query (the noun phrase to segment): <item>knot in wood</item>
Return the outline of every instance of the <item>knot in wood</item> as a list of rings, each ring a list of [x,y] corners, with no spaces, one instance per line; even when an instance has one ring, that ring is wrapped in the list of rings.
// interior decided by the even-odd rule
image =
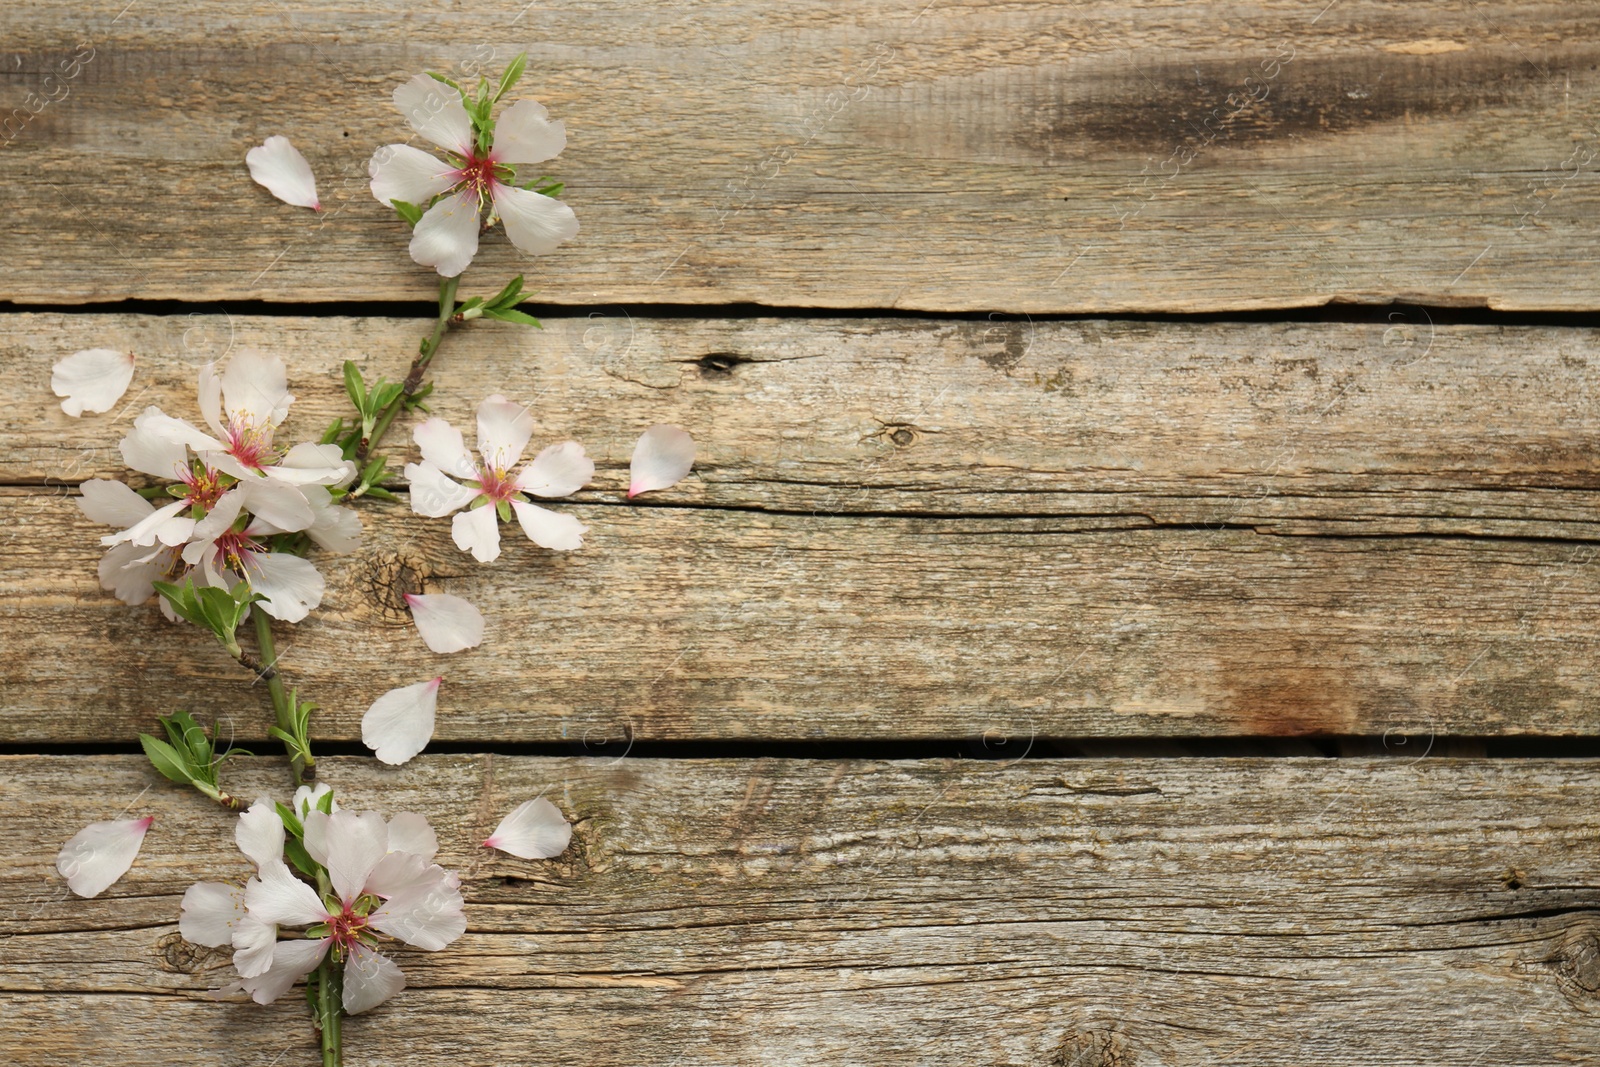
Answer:
[[[368,601],[385,619],[402,620],[407,617],[408,607],[404,598],[408,594],[419,594],[425,592],[425,582],[431,572],[425,560],[401,552],[388,551],[373,553],[364,557],[361,575]]]
[[[1563,993],[1574,1005],[1586,1010],[1593,1010],[1600,995],[1600,929],[1594,924],[1586,921],[1565,934],[1545,962],[1551,968]]]
[[[178,932],[174,931],[162,936],[155,944],[159,966],[164,970],[172,973],[193,974],[206,968],[216,956],[227,953],[188,942]]]
[[[1067,1036],[1049,1061],[1050,1067],[1132,1067],[1134,1061],[1120,1034],[1110,1030],[1097,1029],[1075,1032]]]

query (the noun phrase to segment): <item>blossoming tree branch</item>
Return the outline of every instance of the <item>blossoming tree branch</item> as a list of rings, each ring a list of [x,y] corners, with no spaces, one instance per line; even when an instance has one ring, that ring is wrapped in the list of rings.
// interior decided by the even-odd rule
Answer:
[[[443,951],[468,928],[458,876],[434,862],[440,844],[423,815],[343,810],[330,783],[318,779],[312,731],[317,704],[279,670],[274,626],[309,624],[327,587],[318,561],[358,550],[365,528],[405,503],[419,516],[450,519],[454,544],[482,564],[500,557],[501,524],[514,523],[535,545],[558,553],[582,549],[585,528],[573,515],[535,502],[567,498],[590,483],[596,464],[574,440],[548,443],[526,460],[538,423],[526,406],[497,393],[478,404],[473,452],[457,427],[429,414],[430,369],[450,329],[483,317],[538,327],[518,306],[525,294],[520,274],[487,295],[460,298],[460,284],[484,237],[499,224],[512,244],[527,255],[548,255],[579,234],[578,220],[549,175],[527,176],[566,147],[565,126],[531,98],[499,106],[523,75],[526,57],[518,56],[498,80],[469,88],[436,74],[417,75],[394,90],[392,99],[414,132],[444,155],[401,143],[379,147],[368,164],[372,194],[411,228],[410,256],[439,275],[437,318],[403,373],[369,382],[352,360],[343,365],[343,386],[352,410],[314,433],[291,434],[290,368],[274,353],[246,351],[198,370],[197,418],[146,407],[120,442],[121,457],[144,485],[100,478],[83,484],[76,504],[106,527],[100,585],[135,610],[154,601],[164,619],[203,631],[265,684],[272,722],[265,732],[283,745],[294,789],[288,802],[232,795],[222,774],[230,752],[187,710],[161,716],[140,742],[157,772],[238,814],[234,839],[252,871],[228,882],[198,882],[183,895],[179,932],[194,944],[231,948],[235,978],[213,995],[270,1003],[304,980],[326,1067],[342,1062],[341,1017],[373,1009],[404,988],[404,975],[385,950],[398,942],[425,951]],[[436,675],[377,695],[362,720],[362,741],[384,763],[402,764],[421,752],[432,737],[444,678]],[[91,898],[106,890],[131,867],[154,820],[136,817],[93,822],[63,846],[56,866],[73,892]],[[52,387],[73,417],[110,411],[134,380],[136,357],[111,349],[90,349],[67,356],[54,367]],[[434,653],[460,653],[482,644],[486,622],[477,608],[461,596],[438,592],[405,597],[419,637]],[[571,824],[550,800],[533,797],[510,812],[483,845],[527,859],[558,856],[570,843]],[[632,454],[628,497],[676,484],[693,466],[694,442],[680,427],[657,425],[643,431]],[[321,210],[312,168],[287,137],[271,136],[246,155],[252,178],[286,204]],[[381,448],[397,424],[407,424],[422,461],[405,465],[403,496]]]

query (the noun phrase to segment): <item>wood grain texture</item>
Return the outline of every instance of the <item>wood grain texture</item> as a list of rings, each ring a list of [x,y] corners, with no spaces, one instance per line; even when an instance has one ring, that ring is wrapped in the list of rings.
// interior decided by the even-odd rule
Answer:
[[[367,193],[366,160],[404,131],[387,98],[398,81],[427,67],[467,75],[530,52],[526,88],[569,124],[571,146],[553,166],[585,228],[575,243],[540,265],[526,264],[496,236],[479,256],[486,277],[535,266],[543,300],[564,304],[759,302],[778,305],[1029,311],[1185,311],[1318,305],[1333,300],[1580,309],[1600,307],[1595,162],[1600,143],[1599,17],[1592,7],[1456,0],[1431,5],[1275,0],[1253,5],[868,2],[809,0],[772,9],[729,0],[644,7],[623,1],[550,8],[487,0],[471,16],[389,0],[352,8],[325,3],[58,4],[29,0],[7,6],[8,63],[0,81],[0,181],[9,191],[0,298],[46,302],[152,297],[279,300],[430,299],[434,275],[408,261],[403,227]],[[242,159],[249,146],[288,132],[317,169],[328,211],[319,217],[280,205],[249,181]]]
[[[506,1048],[535,1048],[544,1062],[730,1064],[852,1063],[925,1064],[1542,1064],[1586,1061],[1595,1044],[1595,900],[1600,774],[1586,761],[1336,760],[905,762],[551,760],[428,756],[399,771],[341,759],[324,768],[350,806],[423,812],[440,833],[443,863],[462,872],[469,932],[446,952],[399,954],[410,988],[347,1030],[351,1064],[504,1062]],[[179,897],[191,880],[245,876],[226,814],[158,780],[132,757],[0,761],[10,859],[0,877],[0,967],[10,1063],[120,1064],[131,1047],[149,1064],[305,1063],[310,1046],[303,1006],[289,998],[270,1009],[207,1001],[228,970],[224,953],[185,946],[175,931]],[[51,868],[56,850],[80,826],[128,807],[157,817],[134,869],[97,901],[71,899]],[[506,808],[544,792],[576,822],[575,844],[558,860],[528,862],[473,849]],[[242,790],[281,793],[282,765],[247,759],[227,772]]]

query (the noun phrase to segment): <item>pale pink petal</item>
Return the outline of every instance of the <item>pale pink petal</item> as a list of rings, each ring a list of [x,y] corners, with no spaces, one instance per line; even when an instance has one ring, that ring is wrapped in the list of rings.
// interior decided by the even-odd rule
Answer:
[[[102,587],[112,592],[120,601],[131,606],[143,604],[156,594],[152,582],[168,579],[168,565],[176,555],[171,548],[162,548],[152,552],[150,547],[124,543],[112,547],[101,560],[97,570]]]
[[[462,896],[442,869],[436,865],[428,868],[420,882],[393,895],[369,917],[371,925],[382,932],[428,951],[438,951],[459,938],[466,928]]]
[[[438,849],[437,836],[424,816],[415,813],[401,812],[392,817],[388,824],[388,843],[391,853],[413,854],[431,862]]]
[[[378,148],[369,162],[370,189],[375,198],[387,207],[396,199],[420,207],[426,207],[435,196],[450,189],[457,181],[454,169],[450,164],[418,148],[403,144],[393,144]]]
[[[235,827],[235,841],[240,850],[257,865],[258,869],[268,863],[282,863],[285,843],[285,828],[273,802],[264,797],[256,800],[246,811],[241,813]]]
[[[308,163],[287,137],[279,135],[267,138],[262,145],[250,149],[245,157],[252,179],[285,203],[320,211],[321,207],[316,191],[314,176]]]
[[[691,436],[679,426],[662,424],[651,427],[636,442],[630,468],[630,486],[627,494],[629,498],[644,492],[670,487],[687,475],[692,467],[695,456],[695,447]]]
[[[130,542],[136,545],[149,546],[159,543],[171,546],[180,545],[189,539],[197,525],[195,521],[180,513],[186,512],[190,506],[185,500],[179,499],[153,510],[137,523],[117,534],[106,535],[99,540],[102,545],[109,546]]]
[[[497,393],[480,402],[477,413],[477,446],[486,468],[497,471],[506,472],[519,460],[535,428],[535,421],[525,406],[513,403]]]
[[[259,1004],[269,1004],[287,993],[291,987],[319,964],[329,948],[329,939],[315,940],[291,940],[278,942],[274,948],[269,969],[258,976],[244,979],[239,986]]]
[[[393,103],[417,133],[440,147],[464,156],[470,154],[473,146],[473,134],[471,120],[456,90],[424,74],[418,74],[393,91]]]
[[[236,923],[230,943],[234,949],[232,961],[235,968],[242,977],[249,978],[258,976],[266,972],[272,964],[277,941],[278,927],[274,924],[266,924],[245,913]]]
[[[472,479],[477,477],[477,467],[464,443],[462,433],[441,417],[431,417],[413,429],[413,439],[420,449],[423,460],[440,471],[457,478]]]
[[[582,535],[589,529],[572,516],[551,511],[537,505],[520,501],[511,501],[511,507],[523,530],[530,540],[542,547],[557,551],[571,551],[581,548],[583,544]]]
[[[151,406],[135,419],[134,427],[121,441],[120,450],[125,462],[132,469],[161,478],[176,479],[188,466],[189,449],[185,440],[172,432],[171,423],[186,427],[212,448],[221,447],[220,442],[183,423],[162,414],[158,408]]]
[[[449,594],[406,594],[405,598],[420,635],[431,651],[438,654],[447,654],[474,647],[482,641],[484,630],[484,619],[478,609],[463,598]]]
[[[148,500],[122,482],[105,479],[95,479],[83,483],[80,487],[81,496],[75,501],[89,520],[119,527],[133,526],[149,517],[156,509]]]
[[[52,389],[57,397],[63,397],[62,410],[71,417],[79,417],[85,412],[102,413],[111,409],[128,389],[134,371],[134,357],[130,354],[108,349],[91,349],[77,352],[56,363],[52,369]]]
[[[263,595],[266,599],[257,605],[270,616],[291,623],[299,622],[318,606],[325,591],[325,580],[311,561],[288,553],[269,552],[250,555],[245,561],[246,576],[252,591]]]
[[[81,830],[63,846],[57,857],[56,869],[65,878],[71,891],[82,898],[96,897],[126,873],[137,855],[153,817],[138,819],[95,822]]]
[[[232,357],[222,377],[225,412],[234,426],[245,425],[257,427],[276,426],[286,418],[294,397],[288,391],[286,366],[280,357],[247,350]]]
[[[545,859],[557,856],[567,848],[572,836],[571,827],[558,808],[549,799],[537,798],[520,805],[504,817],[492,835],[483,842],[483,847],[493,848],[524,859]]]
[[[255,518],[271,525],[272,530],[255,532],[298,532],[310,526],[314,519],[314,514],[306,496],[298,487],[258,476],[252,476],[241,481],[238,486],[244,510],[250,511]]]
[[[490,191],[494,206],[504,224],[508,236],[518,249],[530,255],[548,254],[579,233],[579,224],[572,209],[560,201],[532,191],[495,183]]]
[[[341,810],[328,817],[325,835],[325,846],[328,858],[327,867],[331,884],[339,899],[350,905],[360,896],[371,873],[387,853],[387,823],[378,813]]]
[[[407,464],[403,471],[409,483],[408,489],[411,506],[414,513],[430,517],[445,517],[458,511],[481,494],[477,488],[464,486],[448,478],[431,463],[426,462],[419,464]]]
[[[356,944],[345,961],[342,1001],[345,1012],[352,1015],[364,1012],[381,1004],[405,987],[405,979],[398,966],[385,956],[361,944]]]
[[[462,273],[471,262],[478,248],[480,221],[478,200],[471,193],[463,191],[443,198],[427,210],[414,229],[408,249],[414,261],[421,265],[433,267],[442,277],[453,277]]]
[[[500,543],[497,514],[494,505],[483,505],[455,515],[452,524],[452,533],[455,544],[462,550],[470,552],[478,562],[491,562],[499,557]]]
[[[431,680],[390,690],[378,698],[365,713],[362,722],[362,741],[380,761],[393,765],[403,764],[423,750],[433,733],[437,706],[437,695],[443,677],[436,677]]]
[[[228,883],[202,882],[189,886],[181,900],[179,932],[184,939],[194,944],[210,947],[223,947],[231,945],[235,926],[245,915],[243,886]]]
[[[593,461],[585,455],[583,447],[576,442],[568,441],[545,448],[519,471],[516,481],[517,488],[543,498],[565,497],[578,491],[592,478],[595,468]]]
[[[491,156],[495,161],[511,164],[532,164],[546,161],[560,154],[566,143],[564,124],[560,121],[550,121],[545,106],[533,100],[525,99],[517,102],[503,112],[495,123]]]
[[[429,872],[434,865],[427,859],[408,852],[391,850],[375,868],[365,884],[365,892],[386,898],[431,881],[433,876]]]
[[[256,877],[250,878],[245,887],[245,901],[248,914],[261,923],[291,926],[305,926],[325,921],[327,912],[314,889],[294,876],[284,862],[280,861],[262,864]]]

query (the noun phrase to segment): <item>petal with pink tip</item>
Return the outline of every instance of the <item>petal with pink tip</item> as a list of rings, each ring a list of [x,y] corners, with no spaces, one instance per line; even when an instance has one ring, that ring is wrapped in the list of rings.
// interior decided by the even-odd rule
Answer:
[[[448,654],[477,646],[483,640],[484,620],[480,611],[465,599],[449,594],[406,594],[405,598],[420,636],[433,653]]]
[[[485,504],[455,515],[452,522],[452,536],[457,547],[472,554],[478,562],[491,562],[498,558],[500,551],[500,541],[497,512],[494,506]]]
[[[316,191],[314,175],[307,161],[285,136],[277,135],[266,138],[262,145],[250,149],[245,156],[252,180],[264,187],[275,197],[288,204],[320,211],[321,207]]]
[[[192,943],[209,947],[223,947],[231,945],[235,926],[245,915],[243,886],[217,882],[202,882],[189,886],[181,900],[179,932],[184,939]]]
[[[90,824],[71,838],[59,852],[55,868],[66,879],[71,892],[88,899],[97,896],[123,876],[131,866],[140,849],[146,832],[153,821],[153,816],[140,819],[103,821]]]
[[[485,466],[491,470],[507,471],[519,460],[535,428],[535,421],[526,406],[514,403],[496,393],[481,401],[477,411],[477,447]]]
[[[491,188],[491,196],[496,210],[505,226],[507,235],[515,246],[526,254],[541,255],[553,252],[562,244],[573,239],[579,232],[579,223],[572,209],[563,202],[532,191],[497,183]]]
[[[560,513],[526,502],[512,500],[511,507],[525,534],[535,543],[545,548],[557,551],[572,551],[583,547],[582,535],[589,529],[571,515]]]
[[[577,442],[568,441],[545,448],[517,474],[516,485],[518,489],[543,498],[565,497],[580,490],[593,476],[595,465]]]
[[[432,416],[413,429],[413,440],[419,447],[423,460],[440,471],[456,478],[473,479],[477,477],[478,470],[459,430],[442,418]]]
[[[524,859],[545,859],[557,856],[567,848],[572,836],[571,827],[558,808],[549,799],[537,798],[520,805],[505,816],[491,836],[483,842],[483,846],[496,849]]]
[[[566,144],[566,134],[563,122],[549,120],[547,108],[532,99],[523,99],[505,109],[496,121],[491,156],[495,161],[510,164],[533,164],[550,160],[562,152]]]
[[[670,487],[687,475],[692,468],[695,456],[695,447],[692,437],[680,427],[666,423],[650,427],[636,442],[630,466],[630,485],[627,496],[631,498],[644,492]]]
[[[418,74],[394,90],[392,99],[396,107],[416,132],[436,145],[463,156],[470,154],[473,147],[473,134],[471,121],[458,92],[449,86],[425,74]]]
[[[352,1015],[364,1012],[381,1004],[405,987],[405,979],[398,966],[385,956],[361,944],[355,944],[345,962],[342,1002],[345,1012]]]
[[[408,249],[414,261],[422,265],[432,267],[443,277],[454,277],[462,273],[470,264],[478,249],[480,220],[478,200],[471,193],[464,191],[443,198],[428,209],[416,225]]]
[[[368,168],[371,192],[380,203],[389,207],[394,199],[425,208],[435,196],[446,191],[457,183],[454,168],[446,162],[416,147],[403,144],[391,144],[378,149],[370,159]]]
[[[437,695],[443,677],[436,677],[430,680],[390,690],[381,696],[369,707],[362,720],[362,741],[380,761],[393,765],[403,764],[423,750],[433,733],[437,707]]]
[[[56,396],[64,398],[60,406],[68,416],[78,417],[85,413],[102,413],[111,409],[128,389],[134,371],[134,358],[131,354],[109,349],[92,349],[76,352],[56,363],[52,368],[51,386]]]
[[[151,503],[123,482],[106,479],[94,479],[83,483],[80,487],[81,496],[77,500],[78,505],[89,520],[119,527],[130,527],[149,517],[155,509]]]

